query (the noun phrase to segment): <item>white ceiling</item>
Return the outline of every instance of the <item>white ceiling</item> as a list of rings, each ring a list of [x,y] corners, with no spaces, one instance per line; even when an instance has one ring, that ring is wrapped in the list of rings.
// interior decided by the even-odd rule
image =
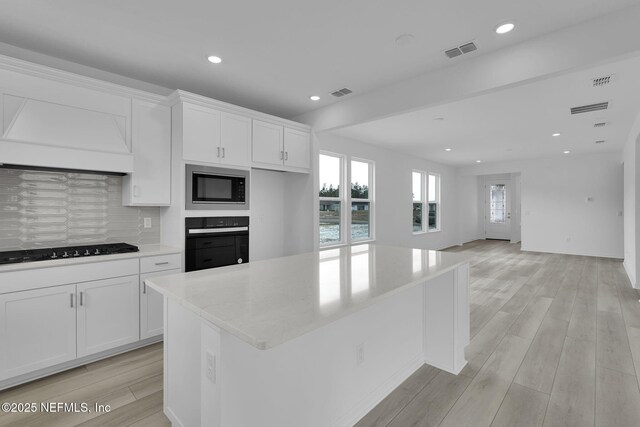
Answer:
[[[460,165],[475,164],[476,159],[486,162],[562,156],[564,150],[569,150],[574,154],[621,150],[640,108],[640,56],[617,62],[563,75],[454,102],[332,131],[340,135],[447,164]],[[595,103],[610,101],[608,110],[570,115],[570,107]],[[604,87],[592,87],[591,78],[615,73],[614,82]],[[593,124],[600,121],[607,121],[605,128],[594,128]],[[596,140],[606,140],[605,144],[595,144]],[[552,137],[554,132],[560,132],[562,136]],[[447,153],[444,148],[453,148]]]
[[[346,86],[354,91],[353,96],[460,61],[517,43],[636,4],[638,0],[547,0],[525,1],[501,0],[451,0],[438,2],[422,0],[327,0],[314,2],[295,0],[248,1],[202,0],[179,1],[171,0],[3,0],[0,16],[0,42],[173,89],[178,88],[284,117],[291,117],[338,101],[326,93]],[[446,59],[441,51],[474,39],[479,47],[477,52],[452,60]],[[508,18],[518,25],[514,32],[500,37],[494,33],[495,26]],[[399,47],[394,44],[395,37],[411,32],[416,38],[411,46]],[[216,67],[205,60],[211,53],[221,56],[224,62]],[[315,104],[307,100],[310,94],[319,94],[323,99]],[[451,121],[442,123],[443,127],[455,126]],[[540,122],[542,118],[530,116],[532,122]]]

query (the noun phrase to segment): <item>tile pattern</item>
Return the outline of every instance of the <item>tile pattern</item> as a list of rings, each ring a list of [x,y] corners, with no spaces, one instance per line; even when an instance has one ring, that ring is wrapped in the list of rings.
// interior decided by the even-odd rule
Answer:
[[[44,247],[81,245],[99,243],[125,242],[133,245],[160,243],[160,212],[158,207],[122,207],[122,177],[91,174],[0,169],[0,250],[30,249]],[[151,218],[152,227],[147,229],[143,227],[145,217]]]

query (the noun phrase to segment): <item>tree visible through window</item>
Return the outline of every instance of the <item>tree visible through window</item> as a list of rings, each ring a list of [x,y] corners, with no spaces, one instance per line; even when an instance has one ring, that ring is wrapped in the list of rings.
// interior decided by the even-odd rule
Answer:
[[[346,157],[338,154],[321,153],[319,159],[319,225],[320,245],[330,245],[362,240],[369,240],[373,238],[372,220],[373,202],[372,194],[373,168],[373,162],[357,159],[352,159],[345,164]],[[342,190],[349,184],[350,189],[348,193]],[[343,206],[351,207],[343,210]]]

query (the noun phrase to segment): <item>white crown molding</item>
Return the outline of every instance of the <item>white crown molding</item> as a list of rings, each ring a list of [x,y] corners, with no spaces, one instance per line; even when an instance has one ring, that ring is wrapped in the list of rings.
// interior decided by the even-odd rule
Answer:
[[[186,102],[197,105],[212,108],[226,112],[240,115],[254,119],[288,127],[306,132],[311,132],[311,127],[305,124],[293,121],[253,110],[203,96],[181,90],[176,90],[168,96],[169,105],[173,106],[181,102]]]
[[[12,71],[37,77],[100,91],[111,94],[117,94],[123,96],[135,98],[168,105],[167,97],[136,89],[69,72],[3,55],[0,55],[0,68],[5,70]]]

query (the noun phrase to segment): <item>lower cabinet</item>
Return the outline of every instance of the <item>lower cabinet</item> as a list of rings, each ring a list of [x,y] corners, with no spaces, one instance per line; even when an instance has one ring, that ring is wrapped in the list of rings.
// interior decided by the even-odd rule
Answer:
[[[138,275],[81,283],[77,285],[77,298],[78,302],[77,321],[77,356],[82,357],[134,342],[139,340],[139,324]]]
[[[181,269],[172,269],[153,273],[141,274],[139,283],[140,289],[140,339],[145,339],[163,334],[163,298],[161,294],[145,285],[144,281],[149,278],[154,277],[180,273]]]
[[[75,302],[76,284],[4,294],[0,296],[0,380],[16,376],[72,360],[76,358],[76,306]]]

